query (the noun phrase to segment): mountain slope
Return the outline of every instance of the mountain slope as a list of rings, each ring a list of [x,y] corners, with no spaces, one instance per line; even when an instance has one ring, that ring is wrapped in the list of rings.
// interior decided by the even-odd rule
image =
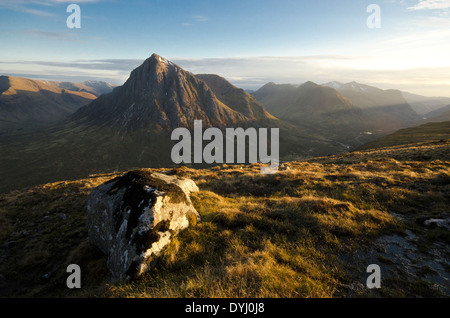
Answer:
[[[267,84],[253,94],[258,101],[271,113],[277,117],[303,127],[307,127],[317,133],[337,141],[353,145],[359,143],[354,139],[363,132],[371,129],[362,111],[335,90],[331,88],[318,85],[312,82],[308,82],[298,87],[289,84],[285,85],[279,85],[272,83]]]
[[[240,298],[244,295],[250,298],[385,297],[450,297],[448,265],[450,249],[448,229],[428,223],[431,219],[449,220],[450,143],[444,143],[358,152],[285,164],[290,168],[275,175],[260,175],[259,164],[240,167],[229,166],[212,169],[159,169],[154,171],[191,179],[198,185],[200,192],[190,194],[191,199],[202,220],[182,233],[165,249],[155,269],[148,275],[130,283],[112,284],[104,255],[89,240],[86,223],[86,203],[91,193],[96,187],[121,175],[127,171],[53,183],[0,195],[0,297],[21,297],[170,298]],[[382,269],[382,288],[369,290],[365,285],[367,264],[379,264]],[[66,285],[68,264],[78,264],[82,270],[82,288],[70,290]]]
[[[447,121],[445,118],[449,116],[446,113],[450,112],[450,105],[448,105],[428,113],[424,115],[427,121],[439,122],[440,121]]]
[[[234,110],[243,114],[247,117],[253,120],[261,120],[276,119],[272,115],[267,112],[261,104],[251,95],[246,92],[242,89],[236,87],[220,76],[212,74],[197,74],[196,77],[205,82],[212,89],[219,100]]]
[[[63,119],[77,110],[77,109],[95,99],[97,97],[89,92],[73,91],[57,87],[45,81],[41,81],[9,76],[0,76],[0,133],[13,132],[21,129],[34,127],[51,124]]]
[[[420,126],[402,129],[394,133],[359,147],[357,150],[377,149],[381,148],[413,144],[423,142],[440,142],[444,143],[450,139],[450,120],[445,122],[433,123],[428,123]]]
[[[47,82],[62,89],[70,90],[76,92],[85,92],[89,93],[98,97],[104,94],[110,93],[116,86],[112,84],[102,81],[90,81],[86,81],[82,83],[64,82],[57,82],[53,81]]]
[[[361,108],[370,120],[375,130],[381,133],[389,133],[402,128],[417,124],[421,118],[418,115],[408,103],[403,96],[401,91],[397,90],[383,90],[375,87],[354,82],[344,84],[337,82],[324,83],[324,86],[335,88],[340,93],[348,99],[355,105]]]
[[[281,112],[283,107],[280,107],[280,105],[291,105],[295,103],[297,87],[293,85],[289,84],[277,84],[270,82],[251,94],[268,110],[268,111],[276,116]]]
[[[433,122],[439,122],[450,121],[450,109],[440,115],[430,120]]]
[[[429,113],[439,109],[450,103],[450,97],[428,97],[410,93],[406,92],[402,92],[402,94],[405,99],[417,113],[421,115],[425,115]]]

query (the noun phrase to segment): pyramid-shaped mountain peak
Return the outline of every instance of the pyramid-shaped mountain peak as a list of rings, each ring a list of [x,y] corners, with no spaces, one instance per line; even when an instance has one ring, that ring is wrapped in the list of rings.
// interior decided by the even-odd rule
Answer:
[[[131,72],[130,76],[123,86],[116,88],[112,93],[101,97],[74,114],[73,119],[92,122],[97,125],[108,126],[122,132],[131,132],[141,130],[163,131],[168,132],[180,127],[192,128],[195,120],[203,120],[204,126],[217,127],[228,127],[250,121],[248,116],[226,105],[220,100],[206,82],[198,78],[191,73],[184,70],[172,62],[156,54],[154,54],[140,66]]]

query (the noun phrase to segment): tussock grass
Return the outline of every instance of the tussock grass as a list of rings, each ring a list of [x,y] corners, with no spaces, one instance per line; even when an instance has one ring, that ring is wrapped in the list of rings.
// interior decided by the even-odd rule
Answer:
[[[355,252],[384,234],[403,233],[408,229],[424,236],[423,246],[435,241],[449,242],[448,232],[438,229],[426,233],[415,222],[420,217],[445,215],[450,204],[449,192],[450,162],[443,158],[430,161],[410,160],[410,151],[406,148],[404,161],[396,151],[394,156],[374,159],[372,151],[284,164],[290,167],[274,175],[260,175],[260,165],[240,166],[224,166],[201,170],[178,168],[169,172],[195,180],[201,191],[190,196],[203,221],[182,232],[165,250],[156,269],[135,282],[110,285],[105,256],[89,243],[85,227],[86,201],[93,188],[117,176],[118,174],[92,176],[88,179],[55,183],[0,195],[0,242],[2,257],[0,272],[4,277],[0,290],[3,296],[130,297],[193,297],[236,298],[257,297],[346,297],[348,284],[353,280],[352,267],[342,259],[341,255]],[[82,267],[82,291],[70,291],[65,288],[65,267],[74,262]],[[422,147],[414,146],[414,151],[430,152],[430,144]],[[445,153],[449,151],[436,144],[440,152]],[[394,215],[401,215],[401,220]]]

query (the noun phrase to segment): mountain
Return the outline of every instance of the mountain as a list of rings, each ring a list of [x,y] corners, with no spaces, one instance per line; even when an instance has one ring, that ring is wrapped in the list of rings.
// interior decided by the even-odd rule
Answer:
[[[217,75],[211,74],[197,74],[195,77],[203,81],[212,89],[219,100],[225,104],[230,106],[233,110],[237,111],[243,114],[247,117],[253,120],[257,120],[276,119],[272,115],[268,113],[260,103],[251,95],[242,89],[238,88],[230,83],[225,79]]]
[[[312,157],[318,155],[327,155],[331,153],[341,153],[347,151],[349,146],[339,142],[331,138],[314,127],[299,126],[286,120],[282,120],[274,116],[266,110],[264,106],[259,103],[254,96],[228,82],[227,80],[217,75],[211,74],[197,74],[196,77],[202,80],[211,88],[218,99],[231,108],[236,111],[243,114],[250,119],[253,127],[278,128],[280,131],[280,154],[283,160],[292,160]]]
[[[154,54],[141,65],[133,71],[124,85],[114,89],[112,93],[101,96],[95,101],[76,112],[71,119],[79,123],[108,127],[117,131],[132,132],[143,130],[149,130],[155,132],[170,132],[178,127],[193,128],[194,120],[202,120],[205,126],[218,127],[227,127],[249,122],[250,118],[222,103],[215,95],[211,88],[204,82],[185,70],[158,55]]]
[[[275,84],[274,82],[270,82],[251,94],[257,99],[257,100],[265,106],[268,111],[274,114],[281,112],[283,107],[277,107],[280,105],[290,105],[295,102],[295,98],[297,87],[293,85],[289,84]]]
[[[174,144],[170,138],[173,130],[180,127],[193,128],[194,120],[203,120],[204,126],[221,127],[234,127],[250,123],[250,119],[220,102],[206,83],[172,63],[154,54],[139,67],[132,71],[128,80],[121,86],[114,89],[111,93],[101,96],[77,111],[61,123],[33,133],[20,135],[10,138],[0,138],[0,151],[8,156],[0,157],[0,169],[3,179],[9,181],[0,190],[27,186],[56,180],[77,178],[95,173],[145,167],[172,166],[171,149]]]
[[[424,115],[426,121],[434,121],[432,122],[441,121],[445,121],[446,115],[450,110],[450,105],[448,105],[435,110],[430,112]],[[443,118],[444,118],[444,120],[440,120]]]
[[[63,119],[74,112],[82,106],[97,98],[96,95],[85,91],[74,91],[56,86],[49,83],[49,82],[9,76],[0,76],[0,134],[8,133],[29,128],[33,128],[54,123]]]
[[[450,97],[427,97],[419,95],[406,92],[402,92],[402,94],[405,99],[418,114],[427,116],[428,113],[435,111],[449,104],[450,104]]]
[[[4,191],[47,182],[85,177],[91,174],[112,172],[145,167],[170,167],[175,166],[171,158],[171,150],[177,142],[170,140],[173,129],[184,127],[192,131],[195,120],[203,120],[203,128],[214,127],[223,129],[235,127],[280,128],[280,155],[282,160],[298,159],[344,152],[349,148],[320,134],[316,130],[297,126],[274,117],[250,95],[217,76],[209,75],[196,76],[160,56],[154,54],[140,66],[131,72],[129,79],[121,86],[115,88],[111,93],[103,95],[81,108],[63,122],[29,134],[23,134],[8,138],[0,136],[0,152],[5,155],[0,158],[0,173],[4,181],[0,186],[0,191]]]
[[[98,97],[104,94],[110,93],[116,86],[112,84],[102,81],[94,81],[86,81],[82,83],[65,82],[61,82],[49,81],[48,83],[52,85],[56,86],[60,88],[76,92],[85,92],[89,93]]]
[[[446,107],[448,110],[438,116],[433,118],[428,121],[432,122],[439,122],[450,121],[450,107]]]
[[[312,82],[308,82],[298,87],[290,84],[286,84],[278,85],[274,83],[268,83],[253,94],[258,101],[272,114],[281,119],[303,127],[307,127],[331,139],[351,145],[358,144],[357,138],[363,132],[371,129],[367,119],[361,110],[350,101],[334,89],[316,84]]]
[[[389,133],[405,127],[411,126],[416,124],[420,121],[420,117],[408,103],[403,96],[401,91],[392,89],[388,90],[383,90],[375,87],[354,82],[344,84],[339,82],[331,82],[322,85],[333,88],[348,99],[355,105],[362,109],[369,118],[375,130],[383,134]]]

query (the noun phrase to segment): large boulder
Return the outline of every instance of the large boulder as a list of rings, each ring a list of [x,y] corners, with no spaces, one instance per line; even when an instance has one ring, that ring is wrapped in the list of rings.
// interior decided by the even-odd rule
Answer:
[[[200,220],[199,215],[193,206],[189,196],[190,192],[197,192],[198,188],[194,182],[190,180],[153,172],[149,170],[139,170],[129,172],[98,187],[92,191],[87,204],[87,224],[90,241],[108,255],[107,265],[112,275],[112,282],[137,278],[151,269],[164,247],[168,245],[173,237],[190,225],[194,225]]]

